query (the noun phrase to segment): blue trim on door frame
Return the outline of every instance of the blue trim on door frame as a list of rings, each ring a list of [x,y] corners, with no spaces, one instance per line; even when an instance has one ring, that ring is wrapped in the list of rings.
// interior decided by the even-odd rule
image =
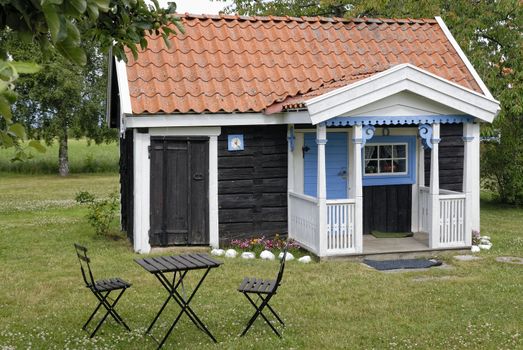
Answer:
[[[405,184],[416,184],[416,161],[417,157],[416,142],[416,136],[404,136],[374,136],[371,140],[367,141],[367,145],[376,144],[382,144],[407,143],[408,147],[408,170],[407,174],[399,175],[378,175],[366,176],[364,170],[365,166],[364,165],[365,158],[364,157],[364,147],[362,147],[362,164],[363,186],[394,185]]]

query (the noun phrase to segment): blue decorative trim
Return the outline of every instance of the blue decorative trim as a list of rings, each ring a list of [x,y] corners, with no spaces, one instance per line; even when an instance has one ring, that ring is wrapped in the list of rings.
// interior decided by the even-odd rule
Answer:
[[[316,139],[316,144],[320,145],[324,145],[329,141],[326,139]]]
[[[426,115],[424,116],[380,116],[358,117],[341,116],[332,118],[325,122],[327,126],[343,126],[366,125],[388,125],[427,124],[440,123],[438,124],[468,123],[473,122],[474,117],[466,115]]]
[[[416,137],[414,136],[376,136],[367,144],[384,144],[407,143],[408,147],[408,156],[407,174],[393,175],[365,175],[365,167],[364,146],[362,150],[362,164],[363,186],[394,185],[403,184],[415,184],[416,182]]]
[[[428,141],[432,138],[433,131],[431,126],[427,124],[423,124],[418,126],[418,128],[421,139],[422,144],[425,149],[431,149],[432,147],[432,143]]]
[[[463,141],[466,142],[470,142],[474,140],[474,137],[472,136],[466,136],[462,137]]]
[[[289,130],[288,142],[290,151],[293,152],[295,148],[295,140],[294,127],[290,127]]]
[[[370,125],[364,125],[362,129],[362,134],[363,140],[362,139],[363,146],[366,142],[366,141],[371,139],[374,135],[376,129],[374,126]]]

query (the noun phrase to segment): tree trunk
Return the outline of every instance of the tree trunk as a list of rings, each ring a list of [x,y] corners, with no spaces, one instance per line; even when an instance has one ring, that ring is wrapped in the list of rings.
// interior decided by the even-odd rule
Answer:
[[[59,161],[59,175],[64,177],[69,175],[68,151],[68,142],[67,127],[64,127],[63,132],[63,133],[59,138],[59,155],[58,153]]]

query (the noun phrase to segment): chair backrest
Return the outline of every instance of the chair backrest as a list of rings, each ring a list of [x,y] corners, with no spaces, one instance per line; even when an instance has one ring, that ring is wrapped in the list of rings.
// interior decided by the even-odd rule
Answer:
[[[288,250],[288,239],[283,249],[283,255],[280,261],[280,266],[278,275],[276,281],[276,286],[279,286],[281,283],[285,267],[286,258]]]
[[[83,279],[87,287],[94,286],[94,278],[90,266],[90,259],[87,254],[87,248],[76,243],[74,245],[80,264]]]

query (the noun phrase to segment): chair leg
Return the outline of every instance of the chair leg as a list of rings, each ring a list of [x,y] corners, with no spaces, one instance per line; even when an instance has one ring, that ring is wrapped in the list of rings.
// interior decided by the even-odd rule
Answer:
[[[99,302],[97,306],[84,325],[83,325],[82,329],[87,330],[87,327],[88,325],[91,321],[100,308],[103,304],[99,297],[97,295],[97,297],[99,300]],[[108,291],[104,297],[106,297],[109,293]]]
[[[260,295],[259,296],[262,302],[259,306],[253,301],[247,293],[243,293],[256,310],[256,311],[249,321],[246,327],[240,336],[244,336],[248,331],[259,315],[261,315],[264,320],[278,337],[281,337],[281,334],[277,330],[270,322],[267,318],[263,313],[263,309],[267,306],[270,299],[271,299],[272,295],[270,295],[264,298]],[[274,310],[270,311],[275,315]],[[282,322],[280,318],[277,317],[280,322]]]
[[[93,291],[95,295],[100,301],[100,303],[93,314],[91,316],[88,322],[89,323],[93,317],[96,312],[97,312],[101,305],[103,305],[107,311],[93,331],[90,336],[90,339],[94,337],[101,326],[109,315],[111,315],[115,321],[119,324],[123,326],[129,331],[131,330],[116,311],[115,307],[121,297],[126,289],[122,289],[117,297],[112,304],[106,300],[109,297],[110,291],[103,295],[100,293]]]

